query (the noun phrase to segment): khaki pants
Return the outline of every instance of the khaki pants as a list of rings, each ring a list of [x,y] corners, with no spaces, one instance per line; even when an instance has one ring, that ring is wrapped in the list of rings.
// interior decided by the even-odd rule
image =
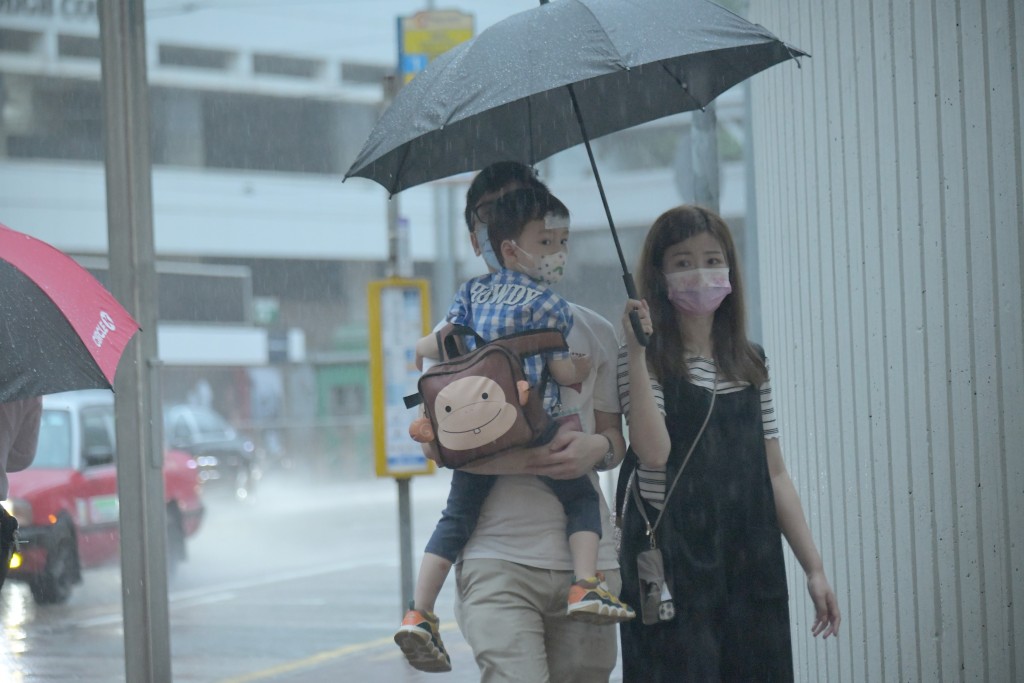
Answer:
[[[569,619],[565,614],[568,590],[573,580],[573,572],[539,569],[501,560],[465,560],[456,567],[457,597],[455,615],[463,636],[472,649],[481,673],[481,683],[606,683],[617,662],[617,627],[613,625],[598,626]],[[613,594],[619,594],[621,583],[618,570],[605,572],[606,582]]]

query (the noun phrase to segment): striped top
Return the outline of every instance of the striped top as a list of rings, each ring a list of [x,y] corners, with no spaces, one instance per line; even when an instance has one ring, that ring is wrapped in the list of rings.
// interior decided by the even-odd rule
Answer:
[[[663,505],[666,487],[665,469],[649,469],[638,463],[636,473],[642,497],[654,507],[660,509]],[[765,438],[779,438],[779,434],[771,388],[769,363],[766,359],[766,368],[769,378],[760,387],[760,395],[763,429]],[[692,383],[709,391],[714,390],[716,366],[714,360],[697,356],[685,359]],[[630,411],[630,397],[628,377],[628,355],[626,347],[622,346],[619,350],[617,376],[621,409],[626,418],[628,426]],[[719,380],[717,384],[718,394],[725,394],[740,391],[749,386],[749,381]],[[665,416],[664,391],[659,381],[652,373],[650,376],[655,402],[660,412]]]

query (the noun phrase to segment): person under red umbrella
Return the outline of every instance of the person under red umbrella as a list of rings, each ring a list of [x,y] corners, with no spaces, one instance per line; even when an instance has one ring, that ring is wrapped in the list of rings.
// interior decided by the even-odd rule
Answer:
[[[139,328],[138,324],[102,284],[69,256],[48,243],[0,224],[0,380],[0,402],[9,402],[29,397],[85,388],[111,389],[119,361],[129,341]]]
[[[30,466],[34,459],[38,440],[42,410],[42,400],[39,395],[18,401],[0,403],[0,501],[6,501],[8,493],[8,484],[7,473],[24,470]],[[11,558],[16,548],[17,521],[8,511],[5,506],[0,505],[0,588],[2,588],[8,572]]]

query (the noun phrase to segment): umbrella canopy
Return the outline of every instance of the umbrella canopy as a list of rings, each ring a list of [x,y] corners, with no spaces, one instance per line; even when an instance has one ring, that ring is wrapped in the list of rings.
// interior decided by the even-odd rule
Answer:
[[[112,388],[117,365],[127,344],[139,327],[129,314],[93,276],[68,256],[47,243],[0,225],[0,402],[19,400],[27,397],[83,388]]]
[[[480,168],[497,161],[514,160],[531,165],[579,143],[672,114],[703,108],[725,90],[770,66],[806,53],[787,45],[765,29],[707,0],[556,0],[505,19],[438,57],[400,91],[379,121],[346,177],[365,177],[380,183],[392,194],[421,183]]]

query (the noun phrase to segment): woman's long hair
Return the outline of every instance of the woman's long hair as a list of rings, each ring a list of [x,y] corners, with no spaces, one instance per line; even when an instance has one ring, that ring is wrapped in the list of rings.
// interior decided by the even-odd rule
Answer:
[[[653,224],[645,240],[638,270],[640,295],[649,304],[654,330],[647,351],[649,365],[664,386],[690,378],[684,356],[683,341],[678,314],[669,299],[663,268],[664,254],[669,247],[705,231],[718,241],[722,248],[729,267],[731,290],[715,313],[712,329],[713,350],[720,377],[749,382],[756,387],[767,380],[767,371],[761,353],[747,340],[744,292],[738,257],[730,231],[724,220],[714,212],[695,205],[683,205],[664,212]]]

